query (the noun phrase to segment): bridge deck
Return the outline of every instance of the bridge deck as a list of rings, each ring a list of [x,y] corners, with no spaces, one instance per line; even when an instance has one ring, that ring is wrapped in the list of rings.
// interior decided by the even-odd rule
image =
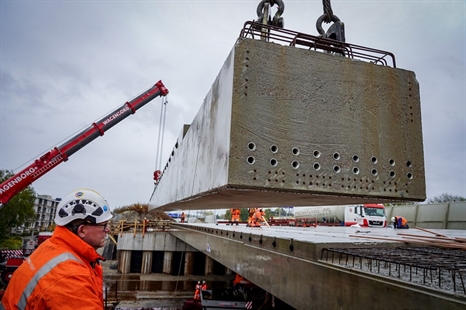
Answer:
[[[171,233],[191,246],[211,257],[297,309],[321,308],[326,309],[353,309],[361,305],[362,300],[376,308],[384,308],[399,297],[406,301],[405,307],[415,309],[422,305],[429,305],[424,309],[464,309],[466,302],[465,274],[466,258],[465,249],[447,249],[453,243],[460,247],[465,243],[450,241],[445,238],[466,238],[466,231],[440,230],[432,230],[437,234],[444,235],[444,247],[428,247],[422,240],[435,234],[415,229],[397,230],[386,228],[316,227],[274,227],[250,228],[243,225],[190,224],[177,224]],[[419,237],[406,236],[401,234],[415,235]]]

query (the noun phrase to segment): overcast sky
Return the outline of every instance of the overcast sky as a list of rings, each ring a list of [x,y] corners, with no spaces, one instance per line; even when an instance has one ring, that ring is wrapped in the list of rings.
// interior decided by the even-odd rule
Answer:
[[[169,90],[162,164],[164,166],[183,125],[191,123],[235,42],[245,21],[256,19],[256,8],[260,1],[78,1],[1,1],[0,32],[1,64],[0,97],[0,169],[20,170],[64,140],[161,80]],[[347,42],[395,53],[398,68],[414,71],[420,84],[427,194],[430,198],[446,193],[466,197],[466,6],[465,1],[417,1],[403,0],[342,1],[332,0],[333,11],[345,24]],[[87,187],[99,191],[113,207],[148,202],[153,189],[153,173],[155,169],[161,98],[156,99],[88,145],[33,184],[36,193],[61,197],[76,187]],[[322,1],[285,1],[285,28],[317,35],[316,21],[323,12]]]

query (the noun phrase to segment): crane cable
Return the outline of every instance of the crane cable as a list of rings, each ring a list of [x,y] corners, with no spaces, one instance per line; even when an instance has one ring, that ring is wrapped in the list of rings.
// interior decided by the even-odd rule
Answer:
[[[331,5],[331,0],[322,0],[323,4],[324,17],[323,22],[328,23],[332,22],[334,18],[333,11]]]
[[[166,119],[166,115],[167,105],[168,101],[166,97],[162,97],[162,102],[160,116],[159,125],[158,140],[157,145],[156,160],[155,164],[154,181],[157,181],[158,181],[158,177],[157,180],[156,179],[156,174],[158,170],[160,174],[162,165],[161,163],[163,150],[164,131]]]

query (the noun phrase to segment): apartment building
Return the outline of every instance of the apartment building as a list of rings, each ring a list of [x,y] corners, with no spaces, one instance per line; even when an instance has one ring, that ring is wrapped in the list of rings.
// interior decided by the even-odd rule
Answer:
[[[49,195],[37,195],[34,203],[35,221],[27,225],[23,225],[15,229],[17,234],[18,233],[32,232],[32,230],[39,231],[45,231],[49,230],[53,228],[54,222],[54,218],[56,211],[58,205],[62,198],[54,198]]]

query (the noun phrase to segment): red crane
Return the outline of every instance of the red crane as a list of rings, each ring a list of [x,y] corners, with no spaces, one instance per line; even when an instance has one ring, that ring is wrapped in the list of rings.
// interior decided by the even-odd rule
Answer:
[[[0,185],[0,207],[5,204],[15,195],[61,163],[68,160],[69,156],[73,154],[98,137],[103,135],[108,130],[155,98],[159,96],[167,96],[168,90],[160,80],[156,84],[133,99],[127,102],[104,117],[59,146],[54,148],[43,155],[27,167],[14,175]]]

